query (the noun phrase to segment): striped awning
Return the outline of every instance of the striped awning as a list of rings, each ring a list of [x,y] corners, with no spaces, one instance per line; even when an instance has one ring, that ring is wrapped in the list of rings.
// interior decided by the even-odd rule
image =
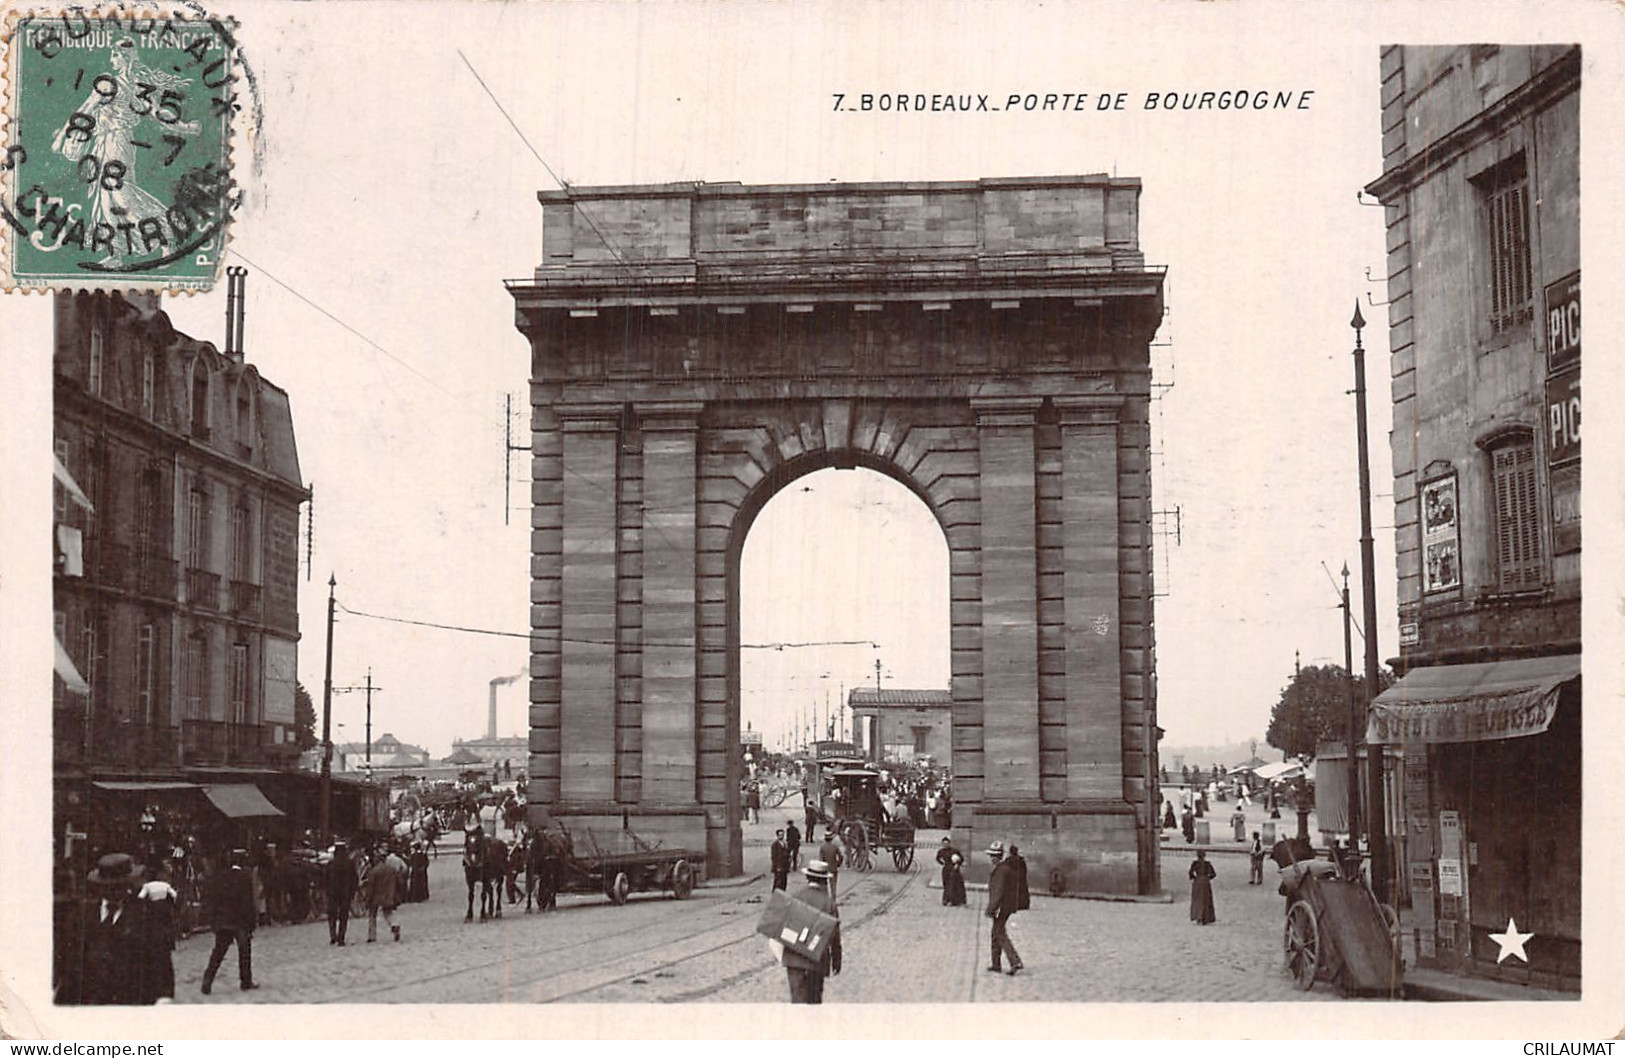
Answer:
[[[1555,714],[1561,685],[1582,675],[1579,654],[1483,663],[1423,667],[1412,670],[1372,702],[1366,738],[1371,743],[1454,743],[1497,740],[1545,733]]]

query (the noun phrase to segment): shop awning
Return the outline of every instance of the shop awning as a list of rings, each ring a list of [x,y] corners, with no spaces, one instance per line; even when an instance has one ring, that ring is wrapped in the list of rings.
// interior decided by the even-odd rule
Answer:
[[[80,673],[60,640],[55,641],[55,660],[54,665],[56,675],[61,678],[69,691],[80,694],[88,694],[89,686]]]
[[[168,792],[199,789],[198,784],[181,781],[95,781],[92,785],[96,788],[113,792]]]
[[[94,513],[93,505],[61,460],[53,454],[53,477],[55,482],[62,486],[71,500],[88,512]]]
[[[1373,743],[1451,743],[1498,740],[1543,733],[1553,721],[1560,685],[1581,675],[1580,655],[1416,668],[1372,701],[1366,739]]]
[[[284,814],[268,801],[255,784],[215,784],[204,787],[204,793],[213,805],[229,818],[250,818],[280,816]]]

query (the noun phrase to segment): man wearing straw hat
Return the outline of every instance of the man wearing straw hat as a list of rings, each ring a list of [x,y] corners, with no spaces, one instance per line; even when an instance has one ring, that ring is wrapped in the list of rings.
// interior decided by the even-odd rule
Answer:
[[[145,902],[133,897],[146,872],[128,853],[113,853],[102,856],[88,878],[93,893],[80,912],[77,937],[59,937],[57,943],[64,946],[64,973],[56,999],[63,1004],[132,1005],[154,1004],[159,998],[163,978],[161,960],[168,960],[168,948],[155,933],[154,918]]]
[[[782,961],[786,969],[791,1003],[821,1004],[825,977],[840,974],[842,965],[842,953],[839,926],[837,925],[820,959],[815,960],[787,948],[783,950]],[[804,870],[808,885],[794,893],[791,898],[806,904],[838,920],[839,914],[833,895],[828,889],[832,873],[828,864],[820,860],[810,860]]]
[[[1003,841],[993,841],[987,851],[994,864],[988,883],[988,901],[986,915],[993,920],[991,932],[991,964],[986,968],[990,972],[1001,972],[1002,956],[1008,955],[1010,966],[1006,972],[1013,977],[1024,968],[1019,955],[1009,937],[1007,930],[1008,919],[1019,909],[1019,881],[1016,867],[1005,859]]]

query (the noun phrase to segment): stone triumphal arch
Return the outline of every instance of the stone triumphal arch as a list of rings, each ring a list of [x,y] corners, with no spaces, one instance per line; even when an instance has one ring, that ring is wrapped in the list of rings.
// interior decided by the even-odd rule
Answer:
[[[692,184],[580,188],[541,193],[544,259],[532,280],[511,283],[519,328],[530,341],[533,468],[529,797],[534,811],[598,833],[629,828],[643,838],[704,849],[711,875],[739,872],[739,558],[749,524],[772,494],[802,474],[826,467],[870,467],[902,481],[932,509],[950,548],[953,829],[961,848],[979,849],[995,838],[1020,844],[1038,889],[1054,876],[1070,891],[1148,892],[1159,888],[1153,611],[1148,454],[1149,343],[1162,315],[1162,272],[1146,267],[1137,240],[1139,180],[1094,176],[964,182],[771,186]]]

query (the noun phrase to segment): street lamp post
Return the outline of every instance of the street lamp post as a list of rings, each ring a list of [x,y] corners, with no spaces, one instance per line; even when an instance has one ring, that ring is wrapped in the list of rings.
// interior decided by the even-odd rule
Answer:
[[[1341,573],[1343,581],[1341,593],[1345,655],[1347,778],[1347,796],[1348,830],[1351,845],[1357,843],[1360,826],[1360,813],[1359,770],[1356,753],[1359,736],[1360,709],[1355,692],[1355,680],[1352,669],[1351,623],[1350,593],[1348,584],[1350,572],[1345,561]]]
[[[332,671],[336,576],[330,574],[329,586],[330,590],[327,617],[327,634],[323,710],[322,755],[320,778],[320,835],[324,846],[331,835],[331,768],[333,749],[331,736]]]
[[[1370,506],[1370,479],[1367,426],[1364,355],[1361,332],[1365,323],[1356,299],[1355,311],[1350,325],[1355,331],[1354,361],[1361,527],[1361,552],[1365,658],[1365,698],[1368,706],[1377,689],[1379,665],[1376,631],[1375,565]],[[1367,765],[1368,789],[1365,813],[1370,853],[1370,879],[1378,901],[1388,902],[1389,871],[1385,829],[1383,760],[1381,744],[1369,744]]]

